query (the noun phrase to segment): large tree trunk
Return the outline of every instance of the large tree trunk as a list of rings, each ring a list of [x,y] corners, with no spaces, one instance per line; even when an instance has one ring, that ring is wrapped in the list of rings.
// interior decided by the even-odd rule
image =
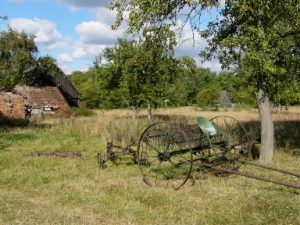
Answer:
[[[265,165],[270,163],[273,159],[274,153],[274,127],[271,113],[271,109],[269,100],[268,96],[264,93],[264,91],[260,89],[257,94],[257,101],[259,112],[261,124],[261,143],[260,156],[259,160],[261,164]]]

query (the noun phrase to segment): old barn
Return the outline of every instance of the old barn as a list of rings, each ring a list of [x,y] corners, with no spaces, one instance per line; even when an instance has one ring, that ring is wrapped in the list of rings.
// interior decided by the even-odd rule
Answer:
[[[17,86],[10,92],[0,92],[0,112],[5,116],[9,117],[22,118],[22,119],[35,117],[41,117],[45,115],[49,115],[53,117],[70,117],[72,114],[71,106],[79,106],[80,102],[80,98],[79,94],[62,70],[56,66],[47,77],[46,82],[43,83],[43,85],[35,86]]]

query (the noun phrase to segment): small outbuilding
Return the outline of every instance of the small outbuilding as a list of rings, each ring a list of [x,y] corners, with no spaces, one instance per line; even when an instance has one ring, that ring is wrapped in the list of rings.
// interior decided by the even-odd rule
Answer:
[[[222,91],[220,91],[219,96],[214,102],[215,104],[223,107],[230,108],[232,107],[231,99],[229,94],[228,91],[224,90]]]

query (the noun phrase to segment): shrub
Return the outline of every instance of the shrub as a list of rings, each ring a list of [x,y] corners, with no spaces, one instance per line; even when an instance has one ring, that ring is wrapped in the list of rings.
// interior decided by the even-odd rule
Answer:
[[[218,98],[219,94],[219,89],[216,87],[209,87],[202,89],[197,95],[197,105],[200,107],[213,106],[216,99]]]
[[[74,113],[75,116],[86,116],[84,117],[93,116],[95,113],[93,111],[85,106],[81,106],[78,108],[73,107],[72,109]]]

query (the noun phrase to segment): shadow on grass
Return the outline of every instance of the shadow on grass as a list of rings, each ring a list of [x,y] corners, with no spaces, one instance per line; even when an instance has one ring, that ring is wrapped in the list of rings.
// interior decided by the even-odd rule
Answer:
[[[48,128],[52,126],[53,125],[45,124],[39,124],[35,121],[31,121],[26,119],[15,118],[7,117],[0,113],[0,150],[7,150],[8,147],[13,144],[19,143],[23,141],[31,141],[37,138],[38,138],[38,134],[34,131],[24,132],[19,132],[15,133],[13,128],[34,128],[32,129],[38,128],[36,129],[43,128]]]
[[[300,120],[294,120],[290,121],[286,120],[288,121],[274,121],[275,137],[275,143],[277,148],[294,149],[299,149],[300,147]],[[249,122],[243,123],[248,131],[253,134],[254,138],[258,138],[260,135],[260,122],[258,121],[253,121]]]
[[[0,113],[0,133],[4,133],[14,128],[24,128],[28,127],[35,128],[48,128],[52,125],[46,124],[39,124],[35,121],[31,121],[27,119],[24,119],[7,117]]]

